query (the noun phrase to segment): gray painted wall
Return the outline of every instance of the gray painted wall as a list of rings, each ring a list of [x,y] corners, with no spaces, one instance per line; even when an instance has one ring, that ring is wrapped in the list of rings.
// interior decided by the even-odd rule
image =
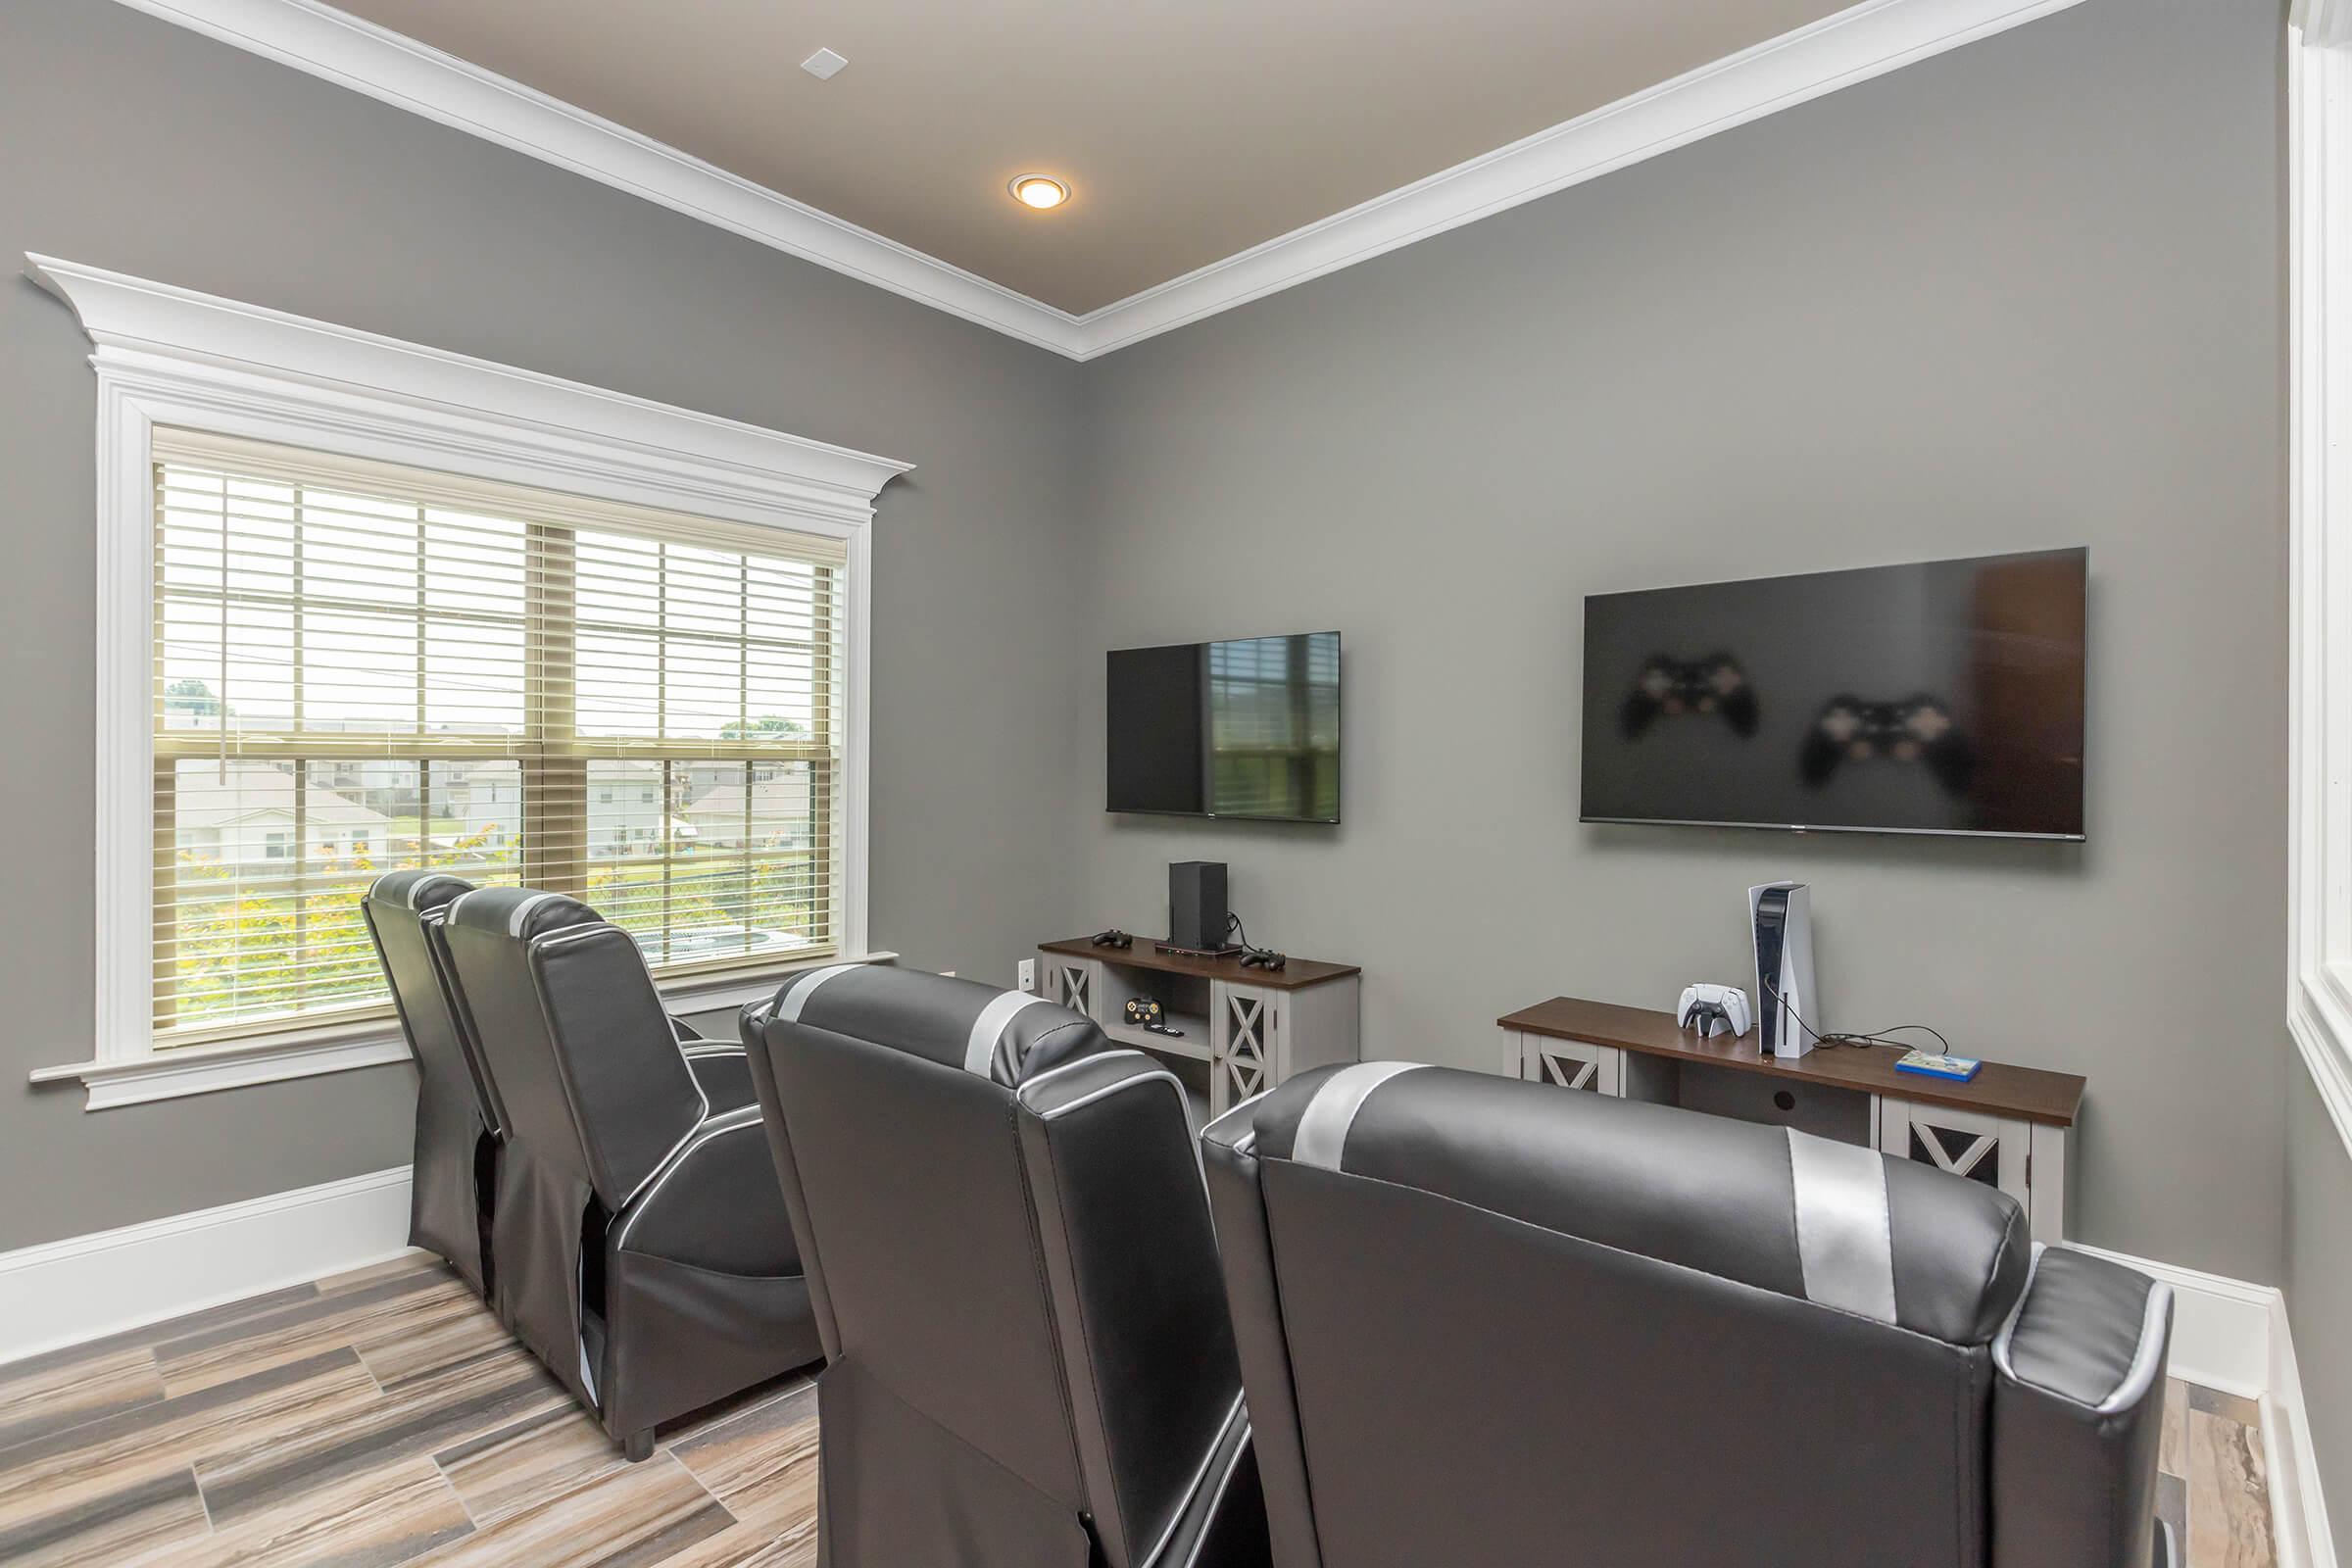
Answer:
[[[1935,1020],[1964,1048],[2090,1073],[2076,1235],[2252,1279],[2290,1278],[2301,1316],[2340,1317],[2346,1163],[2267,1032],[2283,959],[2282,231],[2277,0],[2104,0],[1080,368],[113,5],[0,0],[0,257],[35,248],[910,459],[922,466],[884,494],[877,530],[875,937],[923,964],[1001,978],[1035,937],[1162,919],[1162,861],[1221,856],[1258,939],[1365,963],[1367,1046],[1375,1054],[1492,1061],[1497,1012],[1558,991],[1659,1004],[1690,977],[1740,977],[1739,889],[1783,873],[1814,881],[1834,1023]],[[1583,828],[1575,820],[1578,601],[1596,590],[2079,542],[2094,549],[2093,839],[2081,848]],[[7,716],[55,765],[0,775],[0,810],[48,825],[11,858],[18,922],[0,953],[13,1028],[0,1053],[0,1171],[45,1196],[0,1214],[0,1249],[378,1168],[405,1158],[408,1074],[391,1068],[88,1116],[75,1090],[28,1091],[24,1069],[89,1054],[88,744],[92,412],[85,343],[62,308],[22,279],[0,281],[0,429],[10,570],[0,581],[0,666],[43,673],[9,683]],[[1348,824],[1336,831],[1128,821],[1097,814],[1099,651],[1113,645],[1328,625],[1348,633]],[[2314,1396],[2350,1387],[2341,1356],[2304,1345]]]
[[[1065,925],[1159,928],[1168,859],[1224,858],[1251,936],[1295,953],[1362,963],[1367,1054],[1480,1065],[1497,1058],[1497,1014],[1561,992],[1664,1007],[1690,979],[1742,980],[1742,888],[1784,874],[1814,884],[1822,986],[1834,1027],[1934,1021],[1962,1051],[2084,1072],[2092,1086],[2076,1152],[2077,1238],[2249,1279],[2280,1277],[2284,1075],[2277,1026],[2284,959],[2282,109],[2278,0],[2100,0],[1125,351],[1086,368],[1094,630],[1087,707],[1100,708],[1102,647],[1335,627],[1346,633],[1346,825],[1335,829],[1081,819],[1086,898]],[[1597,591],[2072,544],[2093,551],[2090,840],[2085,847],[1580,826],[1577,820],[1580,599]],[[1101,800],[1100,720],[1076,760],[1079,787]]]
[[[2325,1495],[2338,1541],[2352,1533],[2352,1348],[2345,1344],[2344,1326],[2352,1321],[2352,1157],[2298,1055],[2290,1069],[2286,1133],[2287,1196],[2284,1285],[2304,1396]]]
[[[1066,617],[1076,488],[1068,453],[1079,382],[1067,362],[133,12],[89,0],[0,0],[0,514],[9,566],[0,576],[0,652],[7,724],[40,765],[0,771],[0,818],[41,825],[9,848],[10,927],[0,956],[10,1025],[0,1043],[0,1175],[19,1195],[37,1182],[42,1201],[0,1206],[0,1250],[405,1163],[413,1090],[408,1068],[387,1068],[89,1115],[77,1086],[32,1092],[26,1071],[93,1054],[89,804],[94,394],[85,340],[65,308],[16,273],[23,251],[42,251],[902,458],[920,466],[882,495],[875,531],[873,939],[928,966],[1006,975],[1023,946],[1071,918],[1054,843],[1082,798],[1065,780],[1078,675]]]

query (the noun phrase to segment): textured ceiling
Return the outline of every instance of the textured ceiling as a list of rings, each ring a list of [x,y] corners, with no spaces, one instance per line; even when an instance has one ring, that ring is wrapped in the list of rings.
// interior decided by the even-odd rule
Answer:
[[[944,0],[338,0],[342,9],[606,118],[749,179],[1049,304],[1084,314],[1847,7],[1852,0],[1197,0],[1108,4],[1041,0],[984,6]],[[1049,172],[1073,186],[1074,200],[1050,215],[1018,209],[1004,186],[1021,172]],[[848,56],[849,68],[823,83],[797,69],[820,45]]]

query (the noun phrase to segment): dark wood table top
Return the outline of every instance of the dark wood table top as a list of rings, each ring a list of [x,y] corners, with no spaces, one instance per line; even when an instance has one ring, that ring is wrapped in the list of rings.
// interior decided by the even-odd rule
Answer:
[[[1275,990],[1298,990],[1360,973],[1358,966],[1304,959],[1287,956],[1286,968],[1276,971],[1243,966],[1239,953],[1218,958],[1156,952],[1152,939],[1138,935],[1128,950],[1095,946],[1085,937],[1041,943],[1041,951],[1078,957],[1096,957],[1114,964],[1159,972],[1200,977]]]
[[[1832,1085],[1907,1100],[2071,1128],[2078,1115],[2086,1081],[2080,1076],[1985,1060],[1977,1078],[1966,1083],[1894,1070],[1905,1050],[1898,1047],[1825,1045],[1790,1062],[1760,1055],[1754,1027],[1743,1037],[1708,1037],[1679,1027],[1672,1013],[1569,998],[1555,998],[1497,1019],[1502,1028],[1795,1080]]]

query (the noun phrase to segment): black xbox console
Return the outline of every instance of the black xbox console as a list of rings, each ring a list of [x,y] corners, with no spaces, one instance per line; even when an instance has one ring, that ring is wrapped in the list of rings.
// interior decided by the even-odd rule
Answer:
[[[1217,954],[1227,950],[1230,925],[1227,899],[1227,865],[1223,862],[1171,862],[1169,869],[1169,932],[1166,947],[1183,952]]]

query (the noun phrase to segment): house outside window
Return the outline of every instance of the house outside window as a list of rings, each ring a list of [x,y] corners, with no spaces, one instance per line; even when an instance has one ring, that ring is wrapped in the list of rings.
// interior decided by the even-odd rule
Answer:
[[[390,1005],[357,902],[375,875],[410,866],[442,869],[480,884],[525,884],[580,896],[637,937],[658,976],[835,953],[844,556],[827,541],[724,529],[695,518],[603,508],[582,515],[570,499],[220,437],[167,431],[156,434],[156,821],[172,824],[155,863],[155,1044],[198,1043],[322,1014],[383,1011]],[[216,853],[194,854],[185,833],[219,834]]]

